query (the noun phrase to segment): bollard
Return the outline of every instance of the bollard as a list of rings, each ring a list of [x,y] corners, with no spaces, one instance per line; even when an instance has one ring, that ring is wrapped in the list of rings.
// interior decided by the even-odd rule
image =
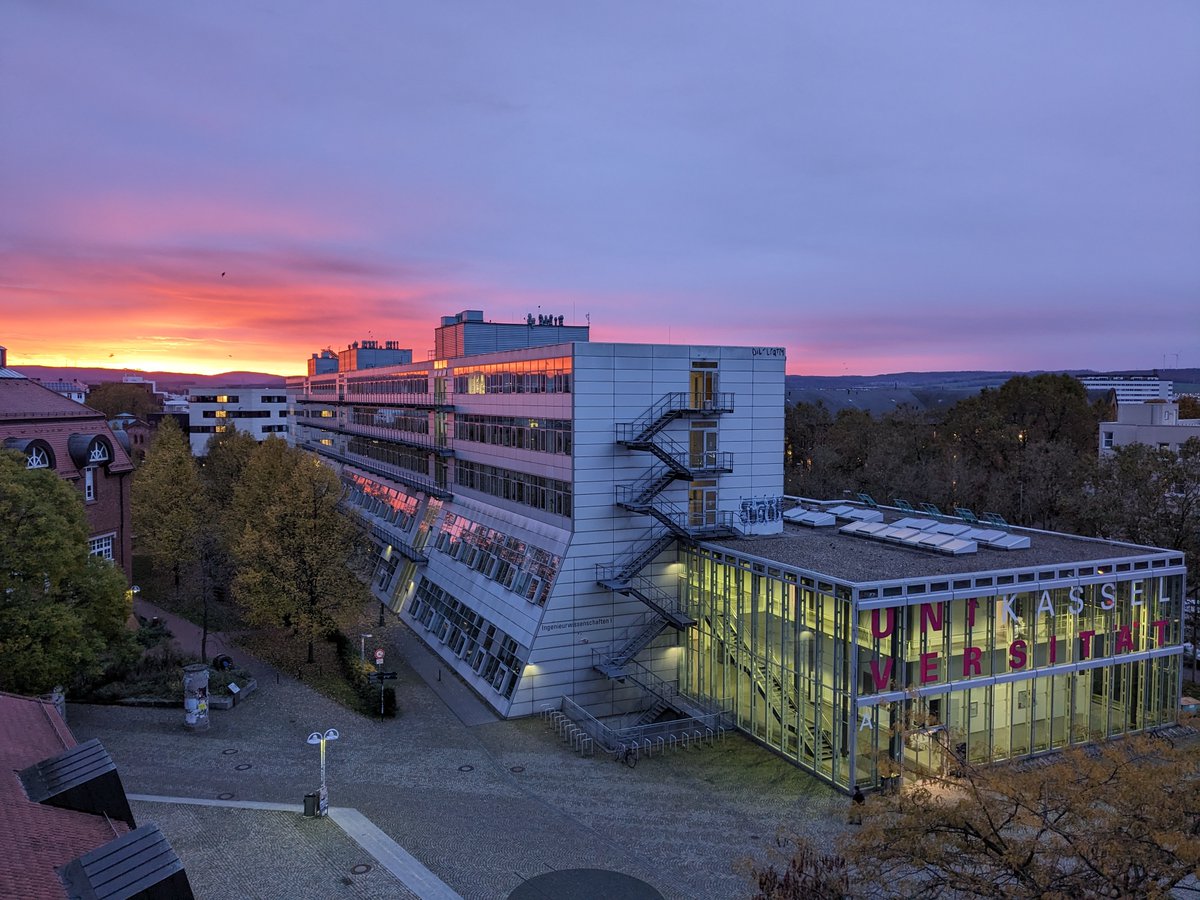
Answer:
[[[185,728],[194,731],[207,730],[209,726],[208,695],[209,667],[203,664],[193,664],[185,667],[183,681],[185,718],[184,722]]]

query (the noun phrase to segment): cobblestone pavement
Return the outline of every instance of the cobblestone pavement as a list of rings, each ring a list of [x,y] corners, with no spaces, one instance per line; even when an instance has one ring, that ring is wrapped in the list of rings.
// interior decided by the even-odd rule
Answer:
[[[329,819],[308,819],[293,813],[131,801],[131,806],[138,822],[156,822],[184,861],[192,888],[198,898],[244,898],[248,900],[271,900],[275,898],[339,897],[360,900],[419,900],[416,895],[368,856]]]
[[[645,759],[633,770],[602,756],[579,757],[537,718],[466,726],[433,691],[392,649],[387,667],[397,669],[398,719],[381,722],[352,713],[291,678],[258,665],[258,690],[231,711],[213,711],[209,731],[191,734],[182,728],[182,710],[71,705],[70,725],[80,740],[99,737],[117,763],[128,793],[298,803],[319,784],[319,754],[305,739],[313,731],[337,727],[342,738],[326,746],[330,805],[355,808],[465,898],[504,898],[526,879],[553,869],[603,868],[644,879],[668,898],[731,898],[747,895],[748,880],[734,868],[739,860],[762,854],[782,825],[826,846],[843,827],[846,798],[736,733],[712,746]],[[293,814],[252,812],[239,835],[262,829],[259,838],[220,842],[234,871],[286,871],[304,851],[296,842],[330,823],[289,822]],[[332,844],[310,856],[337,877],[336,889],[310,893],[279,887],[278,896],[409,896],[350,892],[383,890],[382,879],[340,885],[351,857]],[[146,809],[148,821],[158,821],[172,842],[190,843],[211,814],[203,811]],[[389,632],[412,653],[424,653],[394,624]],[[251,896],[226,887],[200,896]],[[191,868],[188,847],[175,847]],[[419,659],[416,667],[428,672],[430,659]]]

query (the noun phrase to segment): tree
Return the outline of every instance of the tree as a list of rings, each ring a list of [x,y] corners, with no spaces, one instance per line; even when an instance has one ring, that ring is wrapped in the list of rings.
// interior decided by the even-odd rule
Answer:
[[[1196,397],[1188,395],[1182,395],[1178,397],[1178,419],[1196,419],[1200,418],[1200,400]]]
[[[263,510],[271,506],[275,499],[278,488],[289,476],[297,464],[296,451],[288,447],[286,442],[273,435],[256,446],[242,469],[227,510],[222,516],[223,538],[232,550],[241,538],[247,527],[259,520]]]
[[[112,419],[123,413],[129,413],[145,421],[152,412],[161,412],[162,406],[161,400],[150,390],[150,385],[145,383],[103,382],[91,389],[87,398],[87,405],[104,413],[107,418]]]
[[[874,896],[1035,898],[1168,897],[1175,891],[1200,892],[1192,878],[1200,863],[1200,780],[1196,776],[1195,750],[1149,735],[1139,735],[1093,747],[1065,751],[1051,767],[1025,770],[1011,766],[974,767],[964,764],[956,777],[935,778],[912,787],[901,796],[874,797],[868,802],[864,826],[842,844],[857,894]]]
[[[234,494],[258,446],[251,434],[237,430],[231,420],[225,432],[214,434],[209,440],[199,473],[209,517],[211,534],[203,542],[201,548],[202,573],[206,588],[214,594],[214,599],[227,597],[230,593],[234,571],[232,556],[232,545],[240,534],[239,519],[234,510]]]
[[[337,475],[309,454],[268,441],[258,448],[235,495],[235,507],[247,509],[250,497],[260,501],[254,516],[246,516],[243,531],[233,549],[238,568],[234,584],[236,596],[251,624],[285,626],[308,639],[308,662],[314,662],[314,640],[337,626],[347,614],[361,609],[369,595],[363,579],[367,557],[360,532],[338,509],[342,487]]]
[[[0,521],[5,523],[4,539],[0,541],[0,689],[20,693],[40,694],[55,686],[99,674],[103,655],[125,640],[123,628],[130,611],[123,574],[110,562],[88,555],[88,527],[82,501],[77,491],[49,470],[28,470],[23,455],[0,450]]]
[[[755,889],[752,900],[838,900],[849,895],[849,879],[846,860],[839,855],[822,853],[801,836],[786,833],[777,835],[775,846],[770,850],[767,862],[743,864],[739,867],[748,872]]]
[[[238,430],[231,420],[225,432],[215,433],[208,441],[200,472],[207,500],[211,508],[219,515],[232,508],[235,489],[259,445],[250,433]]]
[[[165,418],[160,426],[143,464],[135,474],[132,487],[132,507],[133,523],[139,551],[151,557],[158,569],[169,573],[171,588],[179,599],[185,573],[191,573],[199,559],[200,532],[203,521],[200,512],[201,488],[195,462],[186,439],[173,419]]]

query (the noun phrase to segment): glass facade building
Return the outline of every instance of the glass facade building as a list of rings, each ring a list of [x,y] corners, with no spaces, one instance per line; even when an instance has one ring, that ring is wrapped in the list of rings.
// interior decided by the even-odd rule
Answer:
[[[717,542],[681,548],[685,610],[697,624],[685,634],[679,686],[686,695],[722,706],[748,735],[843,789],[881,787],[892,777],[952,772],[960,762],[983,763],[1023,757],[1174,723],[1179,712],[1184,562],[1180,553],[1033,531],[1028,549],[950,556],[876,544],[832,530],[791,526],[775,540]],[[807,556],[822,564],[823,571],[801,565]],[[909,578],[888,578],[889,572],[913,572]]]

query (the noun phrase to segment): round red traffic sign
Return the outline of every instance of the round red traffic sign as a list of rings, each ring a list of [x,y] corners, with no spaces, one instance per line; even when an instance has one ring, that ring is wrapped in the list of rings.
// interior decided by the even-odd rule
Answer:
[[[376,662],[382,662],[384,659],[384,651],[381,647],[375,650],[375,658]]]

